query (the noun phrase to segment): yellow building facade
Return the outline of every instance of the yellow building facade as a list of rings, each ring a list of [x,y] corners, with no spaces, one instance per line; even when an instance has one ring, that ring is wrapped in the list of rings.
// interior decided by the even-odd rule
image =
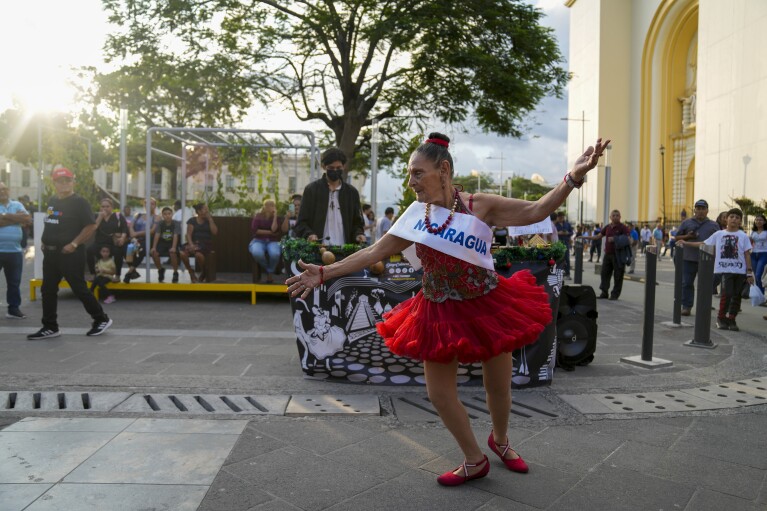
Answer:
[[[567,205],[569,219],[587,222],[605,222],[611,209],[619,209],[626,220],[678,222],[683,209],[690,215],[694,201],[701,197],[709,201],[711,218],[735,203],[731,199],[744,196],[759,202],[767,197],[767,0],[569,0],[564,3],[570,10],[569,99],[568,160],[570,165],[599,135],[613,140],[605,158],[578,195],[573,193]]]

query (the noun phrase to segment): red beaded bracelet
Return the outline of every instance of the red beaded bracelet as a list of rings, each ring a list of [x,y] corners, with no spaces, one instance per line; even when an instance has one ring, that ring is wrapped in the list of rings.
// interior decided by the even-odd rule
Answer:
[[[319,269],[320,275],[320,284],[323,285],[324,283],[324,265],[320,265]]]
[[[576,181],[572,176],[570,172],[568,172],[564,177],[563,181],[569,186],[572,188],[577,189],[581,187],[584,183],[585,181],[585,177],[579,181]]]

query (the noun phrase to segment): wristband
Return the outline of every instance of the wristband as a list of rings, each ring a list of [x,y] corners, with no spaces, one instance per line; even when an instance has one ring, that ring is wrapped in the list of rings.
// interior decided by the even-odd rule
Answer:
[[[320,276],[320,285],[323,285],[324,283],[324,266],[322,265],[321,264],[319,268]]]
[[[569,186],[574,189],[579,189],[584,184],[585,180],[585,178],[579,181],[576,181],[572,176],[570,172],[568,172],[564,177],[563,181]]]

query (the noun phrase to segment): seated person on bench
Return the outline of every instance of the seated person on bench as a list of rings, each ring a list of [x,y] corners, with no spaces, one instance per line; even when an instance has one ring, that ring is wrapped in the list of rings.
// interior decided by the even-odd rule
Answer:
[[[206,281],[205,265],[206,257],[212,252],[213,244],[213,236],[217,235],[218,229],[212,217],[209,212],[208,206],[204,203],[199,203],[194,205],[196,216],[187,220],[187,242],[182,248],[181,257],[193,283]],[[201,272],[199,278],[191,268],[189,258],[194,255],[195,261],[195,268]]]
[[[173,271],[172,283],[177,283],[179,279],[178,270],[178,243],[180,235],[180,224],[172,219],[173,211],[169,206],[162,209],[162,220],[157,226],[152,246],[151,255],[155,265],[158,269],[158,279],[160,283],[164,282],[165,270],[162,265],[160,257],[169,257]]]

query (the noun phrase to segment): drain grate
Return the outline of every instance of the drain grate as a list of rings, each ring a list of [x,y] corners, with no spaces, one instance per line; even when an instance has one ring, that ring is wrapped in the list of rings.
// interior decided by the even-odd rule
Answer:
[[[223,414],[258,415],[283,415],[290,396],[273,396],[231,395],[209,394],[202,395],[184,394],[155,394],[135,394],[115,408],[113,412],[132,412],[198,415]]]
[[[377,395],[344,395],[340,396],[324,395],[296,395],[291,397],[285,415],[290,416],[325,415],[344,415],[348,414],[357,415],[380,415],[380,402]]]
[[[393,396],[392,401],[398,418],[403,421],[437,421],[440,417],[427,396],[419,395],[399,395]],[[559,417],[552,404],[543,397],[532,393],[521,398],[514,396],[511,412],[512,416],[534,419],[546,419]],[[466,409],[470,419],[490,420],[490,417],[484,395],[478,396],[460,396],[460,400]]]
[[[0,391],[0,410],[13,412],[24,411],[109,411],[130,396],[130,393],[88,392],[68,392],[46,391],[37,392],[31,391]]]
[[[733,408],[767,403],[767,378],[760,377],[728,383],[675,391],[628,394],[572,395],[562,395],[561,398],[582,413],[650,413]]]

